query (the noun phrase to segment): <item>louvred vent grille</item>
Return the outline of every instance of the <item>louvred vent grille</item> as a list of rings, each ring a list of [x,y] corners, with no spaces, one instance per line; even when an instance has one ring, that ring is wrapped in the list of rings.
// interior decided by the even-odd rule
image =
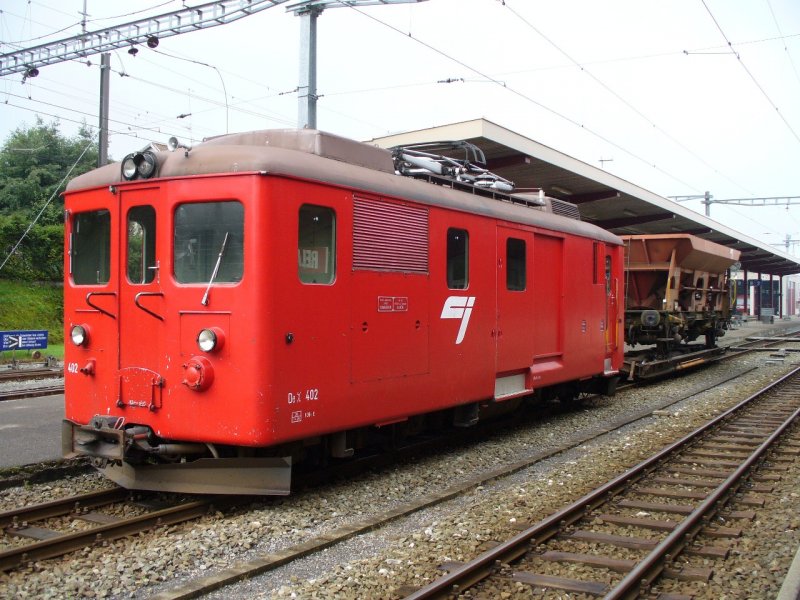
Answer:
[[[428,273],[428,212],[427,208],[403,206],[391,203],[354,198],[353,251],[353,269],[365,270],[397,271],[415,273]]]

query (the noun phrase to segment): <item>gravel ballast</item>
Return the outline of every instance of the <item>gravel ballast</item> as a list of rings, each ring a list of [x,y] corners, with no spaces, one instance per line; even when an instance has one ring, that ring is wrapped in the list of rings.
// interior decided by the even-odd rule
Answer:
[[[466,494],[288,566],[212,594],[216,598],[393,598],[401,585],[420,585],[439,575],[435,566],[449,560],[468,560],[480,552],[488,542],[514,535],[520,523],[537,521],[731,405],[733,392],[740,398],[789,369],[789,364],[766,365],[764,352],[711,366],[681,379],[622,392],[612,399],[600,398],[583,409],[524,426],[467,447],[281,499],[269,499],[226,514],[217,513],[196,521],[119,541],[0,576],[0,596],[8,597],[68,598],[73,597],[146,598],[191,579],[307,540],[358,519],[379,513],[405,501],[497,467],[563,444],[571,436],[595,429],[630,412],[656,407],[667,397],[676,396],[704,381],[721,378],[749,367],[760,367],[741,379],[661,412],[649,419],[593,441],[503,479],[482,485]],[[90,489],[107,484],[94,474],[41,486],[0,491],[0,506],[8,508]],[[798,544],[797,533],[781,535],[786,547],[786,566],[780,559],[774,566],[778,578],[789,564]],[[790,494],[779,505],[800,514],[798,503]]]

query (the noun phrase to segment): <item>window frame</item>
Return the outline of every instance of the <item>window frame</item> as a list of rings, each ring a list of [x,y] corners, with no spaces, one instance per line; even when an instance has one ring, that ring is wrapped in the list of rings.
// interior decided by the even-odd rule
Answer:
[[[469,269],[470,265],[469,256],[469,230],[455,227],[448,227],[446,234],[446,267],[445,271],[447,288],[453,290],[464,290],[469,289],[470,277]],[[456,277],[457,272],[455,267],[461,267],[463,270],[463,285],[462,279]],[[457,246],[452,242],[458,241],[458,234],[463,234],[463,242]]]
[[[527,243],[525,239],[508,236],[506,239],[506,291],[523,292],[527,290]],[[511,246],[512,242],[518,243],[521,247],[521,254],[515,254],[515,264],[519,265],[518,261],[521,257],[521,269],[517,268],[512,273],[512,257]],[[512,286],[512,275],[521,275],[521,287],[517,287],[518,283]]]
[[[336,283],[338,262],[337,249],[337,214],[334,207],[307,202],[302,204],[298,209],[297,216],[297,273],[298,281],[303,285],[312,285],[331,286]],[[310,218],[318,217],[323,214],[328,217],[325,230],[320,229],[316,231],[304,229],[304,210],[309,212]],[[324,270],[320,271],[320,263],[319,251],[324,248],[326,252]],[[316,240],[317,236],[322,237],[321,245],[313,245],[303,244],[307,241],[313,244],[317,244]],[[327,276],[323,279],[314,274],[321,273]]]
[[[245,229],[246,216],[244,203],[234,198],[208,200],[194,199],[181,202],[172,208],[171,239],[171,276],[177,285],[207,285],[212,278],[214,285],[235,286],[241,283],[245,275]],[[241,226],[240,230],[232,232],[234,237],[230,236],[225,244],[225,252],[220,263],[221,267],[214,278],[213,271],[221,249],[224,235],[215,237],[208,248],[197,250],[197,256],[207,259],[207,265],[193,267],[199,270],[209,266],[208,272],[189,279],[186,273],[179,273],[178,265],[180,260],[185,257],[187,252],[191,254],[192,242],[198,239],[189,237],[184,232],[181,236],[180,253],[177,232],[179,226],[188,228],[195,225],[190,221],[180,224],[179,215],[181,209],[191,206],[195,207],[227,204],[237,205],[240,212],[240,222],[235,224]],[[237,263],[225,263],[225,257],[229,257],[234,246],[238,246],[239,268],[232,271],[233,278],[227,278],[226,268],[231,267]],[[205,227],[199,233],[221,230],[221,225],[209,226],[210,220],[206,218],[201,220]],[[234,242],[235,235],[241,233],[241,239]],[[194,233],[191,229],[187,229],[190,233]],[[189,243],[183,247],[185,241]]]
[[[113,221],[111,211],[107,208],[98,208],[72,213],[71,218],[71,227],[69,245],[69,277],[74,286],[103,286],[108,285],[112,277],[112,267],[111,262],[113,233],[112,228]],[[82,255],[83,245],[77,242],[82,239],[87,239],[86,247],[101,250],[105,249],[105,254],[99,252],[88,255],[90,259],[94,257],[99,258],[102,263],[100,267],[105,269],[105,279],[100,280],[99,276],[95,281],[86,281],[75,277],[76,273],[82,273],[82,269],[76,269],[76,265],[83,264]],[[95,238],[82,238],[79,231],[81,223],[89,215],[95,215],[95,219],[103,216],[105,223],[100,224],[106,231],[99,231],[101,240],[104,244],[100,245]],[[95,269],[95,273],[99,274],[101,272]]]
[[[125,275],[128,283],[132,285],[147,285],[156,279],[158,262],[157,257],[157,214],[155,208],[149,204],[129,206],[126,214],[125,241]],[[141,280],[135,280],[131,278],[131,243],[132,239],[131,228],[132,223],[138,224],[142,230],[142,251],[139,265],[141,269]],[[153,218],[149,227],[141,225],[144,219],[132,221],[131,216],[138,209],[149,209],[150,214],[144,218]]]

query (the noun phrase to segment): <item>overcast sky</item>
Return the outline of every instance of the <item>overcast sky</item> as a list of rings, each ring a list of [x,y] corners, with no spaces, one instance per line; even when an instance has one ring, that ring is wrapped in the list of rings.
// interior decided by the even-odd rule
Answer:
[[[800,196],[800,2],[796,0],[428,0],[417,4],[326,10],[318,20],[318,128],[359,140],[483,117],[498,124],[664,196],[711,193],[717,198]],[[112,53],[110,152],[116,160],[154,140],[164,142],[172,135],[193,142],[224,132],[296,126],[300,20],[278,6],[230,24],[162,40],[156,51],[143,47],[135,57],[123,49]],[[96,128],[99,98],[99,55],[93,55],[90,66],[76,62],[41,67],[39,77],[24,80],[20,74],[0,78],[0,137],[4,142],[16,127],[33,124],[37,113],[47,121],[59,119],[64,133],[73,134],[82,120]],[[0,52],[6,53],[80,33],[84,0],[1,0],[0,7]],[[770,244],[800,238],[800,204],[769,208],[712,206],[711,218]],[[86,0],[90,31],[182,8],[184,2]],[[685,205],[702,212],[698,200]]]

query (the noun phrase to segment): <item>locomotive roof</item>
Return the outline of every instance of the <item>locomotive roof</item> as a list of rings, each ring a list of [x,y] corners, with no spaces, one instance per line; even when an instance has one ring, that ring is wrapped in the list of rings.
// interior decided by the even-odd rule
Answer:
[[[212,138],[187,151],[157,152],[157,178],[166,178],[244,172],[257,172],[323,182],[394,198],[411,200],[423,203],[591,238],[618,245],[622,243],[617,236],[594,225],[513,203],[510,198],[502,199],[467,192],[406,177],[395,174],[391,151],[317,130],[280,129],[233,134]],[[113,163],[74,178],[67,186],[67,193],[100,186],[134,184],[143,180],[123,181],[119,163]]]

